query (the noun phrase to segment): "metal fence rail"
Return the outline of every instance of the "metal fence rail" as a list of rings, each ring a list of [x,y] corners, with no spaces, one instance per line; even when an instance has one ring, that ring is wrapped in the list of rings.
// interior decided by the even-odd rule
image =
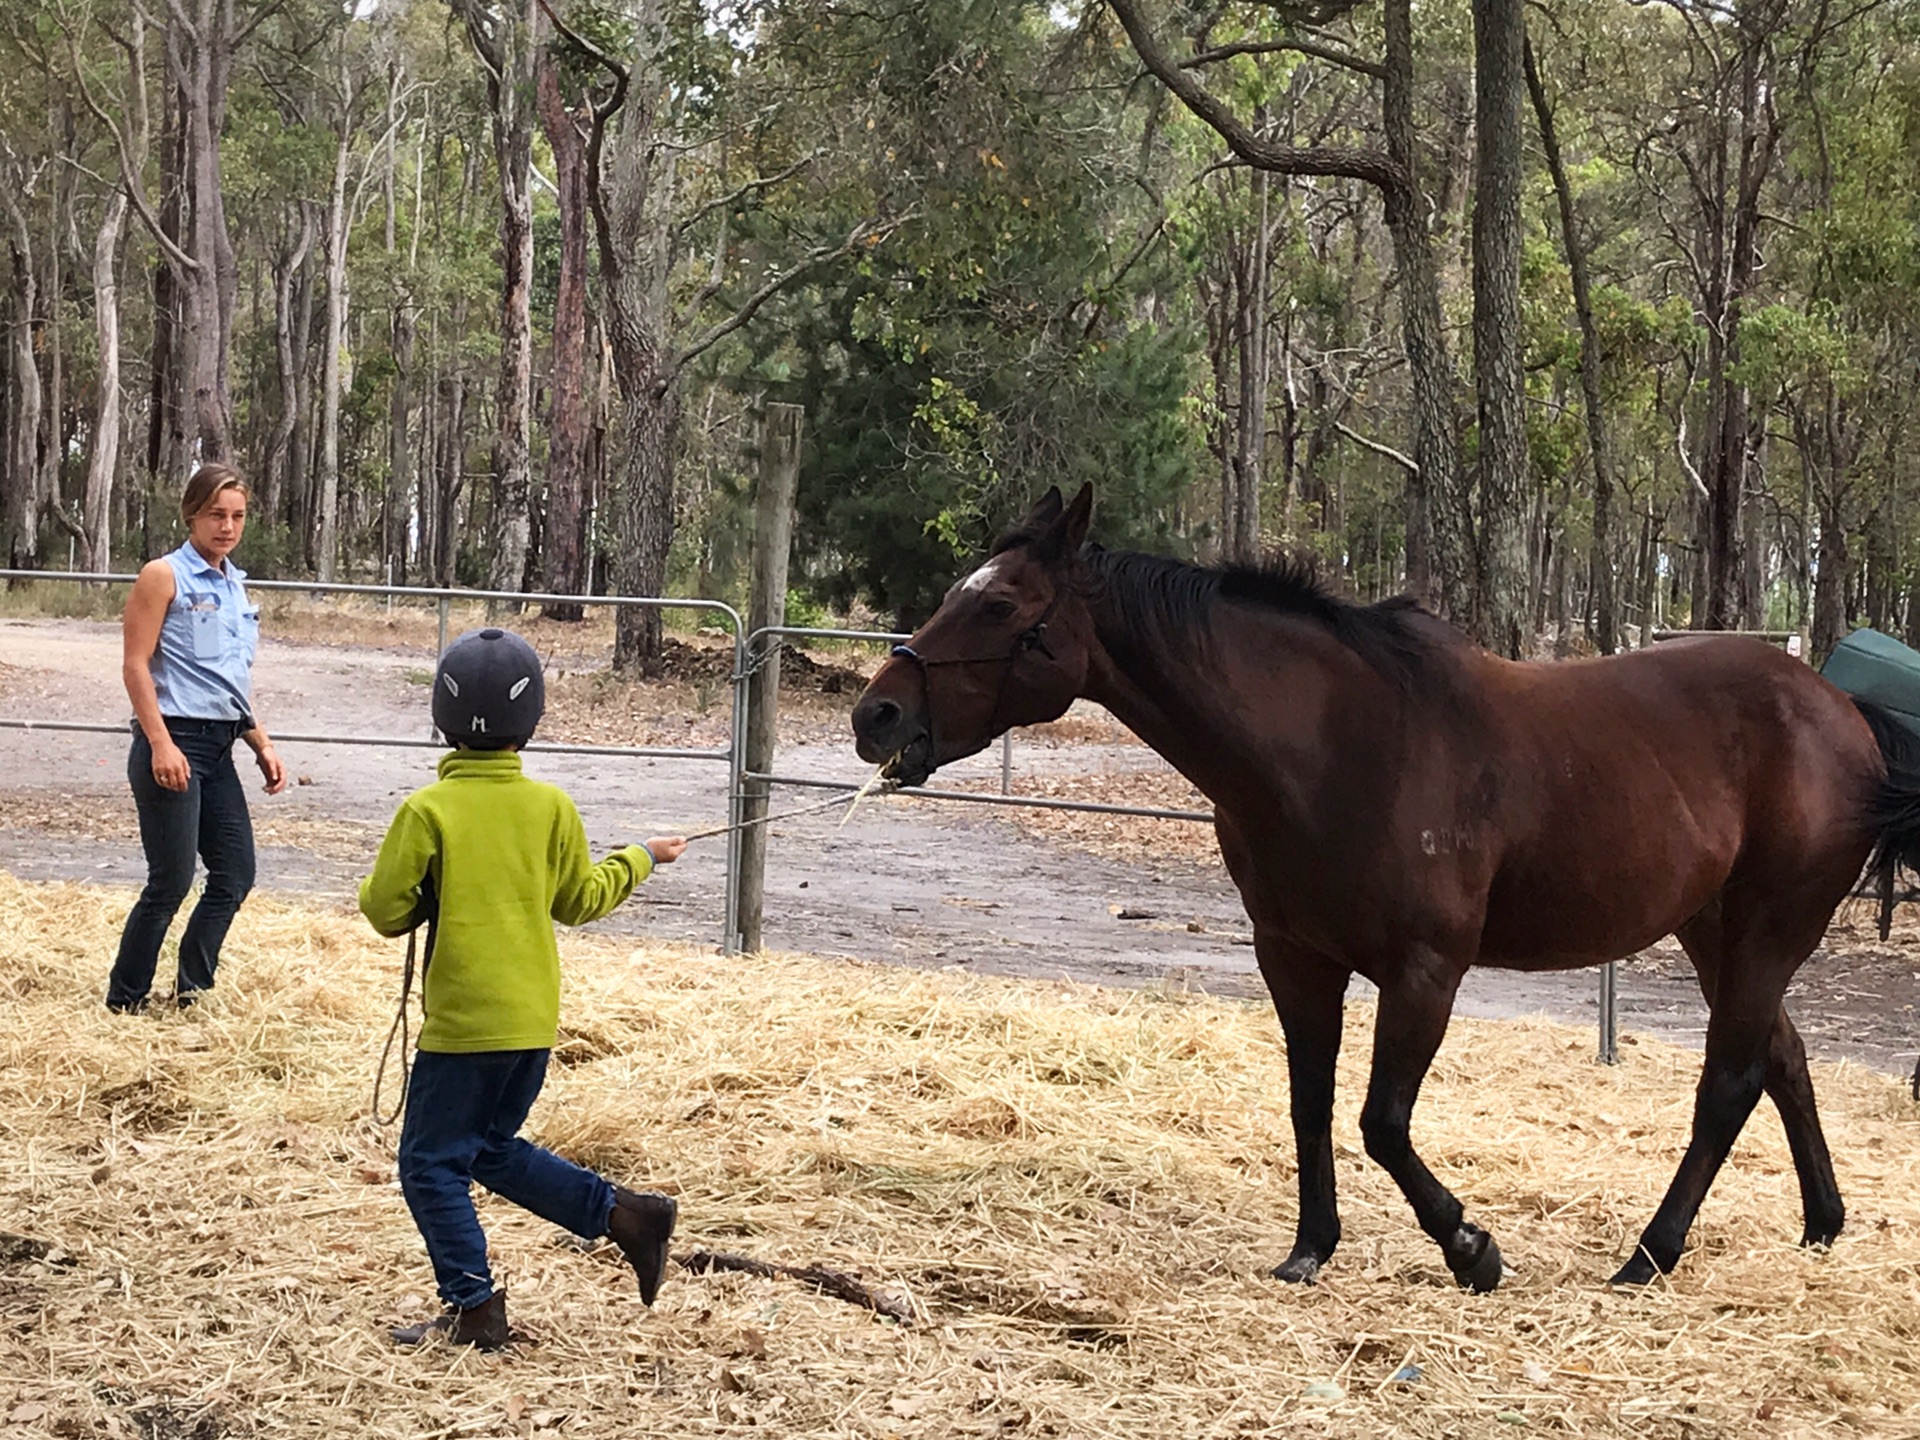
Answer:
[[[538,742],[528,745],[529,752],[681,760],[728,764],[729,774],[724,947],[729,954],[739,949],[743,897],[740,884],[742,823],[748,785],[846,790],[847,779],[749,770],[745,762],[747,684],[790,639],[823,639],[895,645],[909,638],[901,633],[818,627],[768,626],[744,635],[740,614],[724,602],[666,597],[568,595],[330,582],[247,580],[250,590],[434,601],[438,612],[438,651],[444,651],[453,602],[524,605],[567,604],[708,611],[727,621],[733,642],[732,702],[728,748],[584,745]],[[1211,811],[1064,800],[1008,794],[1012,736],[1003,739],[1001,794],[922,786],[904,788],[893,793],[917,799],[1018,808],[1122,815],[1196,823],[1212,823]],[[1606,965],[1600,977],[1600,1057],[1607,1064],[1617,1061],[1615,1019],[1617,984],[1614,964]],[[440,748],[442,742],[429,738],[322,735],[276,732],[275,739],[295,743]],[[0,569],[0,580],[88,584],[131,584],[135,576]],[[0,728],[125,734],[126,724],[0,718]],[[1655,640],[1693,632],[1655,632]],[[1787,639],[1786,631],[1766,638]]]
[[[573,604],[611,608],[676,609],[710,612],[726,621],[732,641],[733,698],[727,748],[578,745],[535,742],[526,747],[530,753],[587,754],[617,758],[674,759],[727,764],[729,771],[724,947],[730,953],[737,948],[739,928],[739,864],[744,676],[743,624],[738,612],[724,602],[698,599],[513,592],[335,582],[257,580],[249,577],[245,584],[250,591],[341,595],[431,601],[435,604],[438,626],[436,656],[445,650],[454,602],[521,605]],[[438,739],[359,735],[320,735],[275,731],[275,741],[403,748],[445,748]],[[0,580],[93,585],[130,585],[138,577],[128,574],[0,569]],[[127,724],[45,721],[0,717],[0,729],[38,730],[125,734]]]

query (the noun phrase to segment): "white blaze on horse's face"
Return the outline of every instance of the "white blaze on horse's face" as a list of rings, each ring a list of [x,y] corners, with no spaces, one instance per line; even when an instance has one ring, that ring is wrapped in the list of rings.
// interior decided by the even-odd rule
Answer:
[[[976,593],[984,589],[997,578],[1002,557],[996,557],[959,582],[956,588],[960,593]]]

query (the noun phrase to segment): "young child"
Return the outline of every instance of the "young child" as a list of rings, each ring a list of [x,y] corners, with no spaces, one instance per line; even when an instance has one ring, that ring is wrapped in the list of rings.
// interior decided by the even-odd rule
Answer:
[[[670,1196],[628,1191],[517,1135],[543,1083],[557,1025],[560,979],[553,921],[580,925],[611,913],[657,865],[676,861],[687,844],[681,837],[654,838],[592,864],[580,815],[565,791],[522,775],[520,753],[544,713],[540,659],[523,638],[489,627],[462,635],[441,657],[433,685],[432,720],[454,750],[439,761],[439,780],[402,801],[359,896],[362,911],[381,935],[399,935],[427,920],[429,960],[422,981],[424,1018],[411,1078],[397,1162],[403,1194],[426,1245],[446,1312],[435,1319],[391,1332],[396,1344],[415,1345],[436,1331],[488,1351],[509,1341],[504,1292],[495,1288],[470,1189],[471,1181],[586,1239],[610,1236],[633,1266],[643,1302],[651,1307],[662,1277],[678,1208]]]

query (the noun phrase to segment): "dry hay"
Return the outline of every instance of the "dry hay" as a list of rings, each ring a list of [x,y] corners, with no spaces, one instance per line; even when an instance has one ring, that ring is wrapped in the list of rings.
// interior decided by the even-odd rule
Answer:
[[[399,954],[349,915],[255,899],[239,917],[220,988],[191,1016],[109,1017],[97,1002],[127,892],[23,884],[0,872],[0,988],[11,1010],[0,1066],[0,1130],[6,1140],[0,1269],[0,1417],[22,1436],[437,1436],[1199,1437],[1912,1435],[1920,1430],[1920,1200],[1915,1199],[1915,1109],[1895,1082],[1852,1067],[1820,1067],[1829,1132],[1853,1218],[1833,1254],[1799,1251],[1797,1186],[1776,1122],[1761,1116],[1714,1190],[1680,1272],[1647,1293],[1611,1294],[1603,1284],[1657,1201],[1685,1137],[1695,1056],[1643,1041],[1618,1072],[1593,1068],[1587,1034],[1544,1023],[1457,1023],[1428,1084],[1416,1128],[1426,1159],[1499,1239],[1516,1274],[1492,1297],[1460,1293],[1355,1134],[1367,1015],[1354,1007],[1335,1135],[1348,1238],[1318,1287],[1292,1290],[1263,1276],[1287,1249],[1293,1196],[1282,1043],[1263,1008],[1191,997],[996,980],[785,956],[726,958],[689,948],[567,936],[566,1034],[532,1133],[628,1182],[672,1189],[684,1206],[677,1254],[701,1248],[847,1272],[915,1307],[905,1327],[786,1279],[674,1271],[651,1314],[608,1247],[583,1248],[502,1203],[482,1202],[516,1319],[542,1342],[501,1356],[390,1350],[383,1328],[428,1306],[429,1271],[392,1179],[391,1134],[367,1119],[370,1075],[393,997]]]

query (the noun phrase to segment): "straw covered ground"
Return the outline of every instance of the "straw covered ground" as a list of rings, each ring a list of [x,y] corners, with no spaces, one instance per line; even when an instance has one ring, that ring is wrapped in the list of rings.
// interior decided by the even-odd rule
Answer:
[[[371,1077],[394,999],[400,954],[350,915],[255,898],[235,926],[221,987],[190,1016],[109,1017],[97,1001],[127,893],[23,883],[0,871],[0,1137],[0,1434],[223,1439],[265,1435],[1007,1437],[1912,1435],[1920,1432],[1920,1116],[1897,1083],[1853,1068],[1818,1073],[1851,1223],[1832,1254],[1801,1253],[1796,1185],[1776,1121],[1762,1112],[1711,1196],[1682,1269],[1650,1293],[1612,1294],[1603,1284],[1658,1200],[1685,1135],[1695,1056],[1642,1040],[1616,1072],[1591,1066],[1588,1035],[1543,1023],[1456,1023],[1415,1121],[1425,1158],[1500,1240],[1515,1274],[1491,1297],[1457,1292],[1388,1180],[1360,1154],[1356,1123],[1369,1016],[1354,1007],[1336,1131],[1347,1240],[1318,1287],[1292,1290],[1264,1277],[1287,1248],[1294,1207],[1283,1045],[1267,1012],[1204,998],[995,980],[786,956],[753,958],[568,935],[566,1029],[532,1132],[627,1182],[673,1190],[684,1207],[677,1256],[701,1249],[838,1272],[911,1309],[903,1324],[784,1276],[672,1271],[656,1310],[643,1311],[615,1251],[577,1243],[493,1200],[481,1204],[516,1320],[540,1342],[499,1355],[390,1349],[385,1328],[432,1308],[425,1257],[392,1181],[392,1133],[369,1118]]]

